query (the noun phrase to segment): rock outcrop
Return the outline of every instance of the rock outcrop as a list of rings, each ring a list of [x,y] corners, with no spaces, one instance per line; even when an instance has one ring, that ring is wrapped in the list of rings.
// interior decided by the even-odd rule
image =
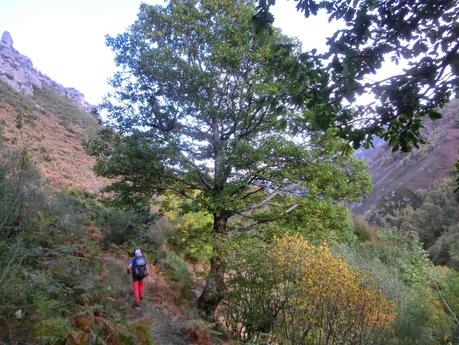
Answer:
[[[0,43],[0,80],[4,81],[8,85],[15,90],[27,96],[32,96],[35,88],[48,88],[70,99],[76,106],[85,111],[91,111],[92,106],[84,100],[84,95],[74,88],[67,88],[52,80],[47,76],[38,71],[34,68],[31,60],[27,57],[21,54],[13,48],[13,40],[9,32],[5,31],[2,36]]]

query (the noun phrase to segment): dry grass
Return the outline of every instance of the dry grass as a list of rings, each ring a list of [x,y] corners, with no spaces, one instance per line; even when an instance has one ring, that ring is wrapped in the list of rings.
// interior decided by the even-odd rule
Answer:
[[[49,181],[52,185],[60,187],[65,186],[71,186],[75,188],[80,188],[92,193],[98,192],[106,184],[106,180],[95,176],[91,169],[95,160],[86,154],[81,143],[89,129],[83,127],[76,122],[71,125],[64,125],[58,115],[37,107],[29,111],[26,117],[29,121],[21,121],[22,128],[17,128],[18,115],[23,118],[25,116],[10,104],[3,102],[0,106],[0,124],[5,147],[20,149],[25,148],[28,152],[32,161],[41,175]]]

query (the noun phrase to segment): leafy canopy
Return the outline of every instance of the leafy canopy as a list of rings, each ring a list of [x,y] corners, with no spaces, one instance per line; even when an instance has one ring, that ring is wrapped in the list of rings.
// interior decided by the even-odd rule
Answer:
[[[169,191],[192,200],[188,207],[195,210],[204,210],[225,220],[236,214],[265,221],[273,218],[265,211],[272,210],[275,217],[281,217],[297,206],[294,199],[311,194],[332,200],[357,199],[369,189],[369,181],[360,164],[350,156],[352,152],[346,143],[337,139],[333,132],[311,135],[302,113],[307,110],[294,99],[301,94],[302,99],[319,106],[323,100],[317,92],[308,92],[306,86],[315,84],[322,76],[314,71],[306,55],[301,55],[298,44],[277,32],[259,32],[251,19],[256,12],[252,1],[225,0],[221,1],[191,0],[187,1],[170,1],[166,7],[142,4],[137,20],[126,33],[107,39],[107,43],[114,51],[119,69],[112,81],[115,91],[107,99],[105,106],[109,113],[111,126],[121,134],[112,145],[104,144],[91,145],[99,159],[96,169],[99,174],[118,179],[109,189],[116,192],[119,199],[130,201]],[[298,58],[293,60],[279,58],[289,54]]]
[[[352,139],[356,147],[363,142],[370,142],[373,134],[384,138],[394,150],[408,151],[423,141],[420,132],[423,117],[427,116],[433,119],[441,117],[437,109],[447,102],[459,85],[459,8],[457,1],[447,0],[428,1],[424,0],[358,0],[354,1],[342,0],[296,0],[298,11],[303,12],[306,17],[317,14],[319,10],[325,10],[329,15],[329,20],[340,20],[345,23],[345,27],[336,31],[328,40],[329,51],[319,57],[325,66],[330,78],[329,84],[334,102],[339,106],[346,100],[352,103],[358,95],[370,93],[375,97],[376,101],[366,106],[359,106],[354,113],[351,108],[344,107],[325,126],[338,126],[344,136]],[[402,62],[405,67],[402,73],[392,75],[382,80],[377,80],[374,75],[388,59],[396,63]],[[269,12],[269,8],[276,0],[259,0],[258,7],[259,11],[255,17],[257,22],[266,25],[273,21],[273,17]],[[359,126],[352,126],[357,122]]]

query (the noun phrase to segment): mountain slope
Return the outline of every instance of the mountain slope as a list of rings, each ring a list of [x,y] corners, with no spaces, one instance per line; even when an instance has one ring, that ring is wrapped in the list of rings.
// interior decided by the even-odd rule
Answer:
[[[2,36],[0,42],[0,80],[6,83],[10,88],[27,96],[32,96],[36,89],[48,89],[67,98],[76,106],[80,109],[86,111],[90,111],[92,107],[85,100],[84,95],[74,88],[65,87],[58,83],[50,79],[50,78],[34,68],[31,60],[14,49],[13,44],[13,40],[9,32],[5,31]]]
[[[56,186],[70,186],[84,189],[91,192],[98,192],[105,183],[103,179],[96,177],[91,170],[94,160],[85,153],[81,143],[84,139],[93,135],[101,127],[97,118],[93,115],[87,112],[91,107],[84,99],[83,95],[75,89],[65,87],[53,81],[39,71],[35,70],[30,59],[22,55],[14,49],[11,36],[5,31],[0,42],[0,134],[3,138],[3,144],[8,148],[27,152],[39,173],[51,183]]]
[[[442,109],[443,118],[436,121],[429,121],[425,124],[424,135],[428,142],[409,154],[397,153],[392,152],[386,144],[381,144],[373,149],[356,151],[357,156],[367,162],[373,183],[373,191],[369,197],[353,207],[354,212],[363,213],[385,196],[390,194],[401,188],[417,191],[427,189],[435,182],[452,175],[454,171],[454,165],[459,157],[459,99],[455,99]]]
[[[100,200],[98,192],[106,185],[106,180],[98,177],[91,171],[95,160],[86,154],[81,143],[102,128],[98,118],[87,111],[90,107],[78,91],[60,85],[34,69],[31,61],[13,48],[11,36],[4,34],[0,43],[0,344],[69,344],[74,345],[93,344],[126,345],[211,344],[202,320],[194,316],[194,299],[191,289],[196,287],[183,272],[188,271],[182,259],[167,250],[167,243],[152,240],[161,231],[159,222],[152,224],[153,215],[146,209],[143,214],[112,208]],[[157,261],[157,266],[150,265],[151,277],[147,279],[145,297],[139,310],[133,307],[130,276],[126,274],[127,252],[140,245],[151,262]]]
[[[39,90],[31,99],[10,89],[4,84],[0,82],[0,126],[4,144],[8,148],[20,150],[25,149],[41,175],[49,180],[53,185],[60,186],[67,185],[93,192],[99,191],[104,184],[104,180],[95,176],[91,169],[94,160],[85,153],[81,143],[84,138],[93,134],[100,126],[95,117],[78,109],[66,99],[50,90]]]

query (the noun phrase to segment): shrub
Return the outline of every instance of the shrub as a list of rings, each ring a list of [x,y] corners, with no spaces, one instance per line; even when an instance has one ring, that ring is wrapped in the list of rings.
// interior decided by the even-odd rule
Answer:
[[[52,318],[43,320],[35,324],[32,330],[33,336],[42,343],[48,345],[64,345],[72,331],[72,326],[69,320],[58,318]]]
[[[0,230],[1,238],[6,239],[11,239],[17,236],[28,224],[32,219],[37,205],[43,202],[42,194],[37,190],[38,179],[38,175],[31,165],[26,151],[8,151],[0,156],[2,163],[0,167]]]
[[[452,335],[452,323],[448,315],[441,306],[441,300],[432,288],[434,280],[434,267],[428,259],[418,240],[392,231],[378,231],[372,241],[362,243],[358,245],[350,246],[342,244],[334,246],[334,250],[352,266],[358,269],[371,273],[378,285],[384,293],[396,306],[396,316],[390,334],[388,344],[398,344],[402,345],[417,344],[447,344]]]
[[[191,273],[189,271],[185,261],[179,256],[172,251],[168,250],[162,251],[158,260],[158,263],[165,268],[166,275],[174,286],[178,288],[180,293],[179,300],[185,300],[189,299],[192,295],[191,290],[193,286],[193,281]]]
[[[103,241],[104,246],[107,247],[112,243],[117,245],[121,245],[127,243],[131,243],[146,236],[148,226],[152,220],[148,213],[143,213],[136,210],[127,210],[104,207],[99,209],[95,216],[95,222],[102,231],[104,236]]]
[[[13,313],[17,310],[16,306],[27,304],[27,295],[24,289],[25,273],[22,268],[29,254],[29,239],[32,227],[41,207],[44,203],[44,197],[38,187],[38,176],[30,164],[26,152],[6,151],[1,154],[0,177],[0,304],[1,308],[0,315],[0,325],[8,323]]]
[[[356,344],[377,342],[382,332],[388,328],[395,317],[394,307],[380,291],[375,282],[369,275],[351,269],[342,259],[333,257],[326,245],[312,246],[300,236],[288,234],[265,247],[262,243],[255,245],[251,239],[237,255],[231,257],[228,284],[224,306],[222,310],[228,330],[242,341],[263,341],[296,344],[323,344],[322,339],[328,339],[328,344]]]
[[[403,302],[398,311],[398,316],[394,324],[394,335],[400,345],[419,345],[448,344],[448,341],[451,337],[453,329],[453,324],[443,310],[440,302],[428,287],[424,287],[416,290],[412,290]]]
[[[354,233],[361,242],[363,242],[367,241],[371,239],[371,233],[369,229],[369,226],[364,217],[360,216],[354,216],[353,219],[353,231]]]
[[[442,302],[443,309],[450,319],[454,321],[454,328],[455,326],[454,335],[452,341],[454,344],[459,343],[459,272],[455,270],[449,268],[443,267],[437,267],[437,284],[435,284],[435,292],[438,297]]]
[[[458,269],[459,267],[459,224],[455,224],[457,225],[450,226],[437,240],[429,249],[429,253],[432,261],[440,265],[447,265],[450,267]]]

